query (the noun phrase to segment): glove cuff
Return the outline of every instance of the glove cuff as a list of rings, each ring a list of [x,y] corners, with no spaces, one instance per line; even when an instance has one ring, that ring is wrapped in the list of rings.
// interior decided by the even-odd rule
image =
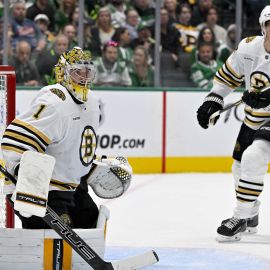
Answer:
[[[223,107],[224,106],[224,102],[222,97],[221,96],[214,93],[212,93],[208,95],[204,100],[204,102],[208,101],[215,102],[219,104]]]

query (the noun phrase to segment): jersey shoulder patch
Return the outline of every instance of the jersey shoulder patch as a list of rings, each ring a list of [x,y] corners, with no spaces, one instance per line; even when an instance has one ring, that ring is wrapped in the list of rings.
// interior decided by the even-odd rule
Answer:
[[[253,36],[245,38],[239,43],[237,50],[239,53],[247,55],[248,54],[253,55],[255,55],[259,54],[263,47],[263,43],[264,39],[262,36]]]
[[[62,100],[64,101],[66,98],[66,97],[63,91],[59,89],[55,88],[51,88],[53,89],[50,89],[50,93],[51,92],[57,96]]]
[[[255,36],[252,36],[245,38],[245,42],[248,43],[249,43],[255,39],[257,37]]]

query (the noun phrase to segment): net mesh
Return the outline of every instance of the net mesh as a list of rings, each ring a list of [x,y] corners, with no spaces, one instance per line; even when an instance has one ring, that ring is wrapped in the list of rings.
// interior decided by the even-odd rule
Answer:
[[[7,101],[7,75],[0,75],[0,140],[1,142],[4,131],[6,127],[7,119],[6,120],[7,112],[7,105],[6,107]],[[3,192],[4,182],[4,177],[2,173],[0,173],[0,228],[4,228],[6,224],[6,203],[5,196]],[[3,166],[5,164],[4,163],[2,155],[2,151],[0,151],[0,162]]]

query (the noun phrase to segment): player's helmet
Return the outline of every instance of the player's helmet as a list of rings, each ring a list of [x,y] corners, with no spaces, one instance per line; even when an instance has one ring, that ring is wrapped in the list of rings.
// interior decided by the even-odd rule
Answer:
[[[262,32],[264,35],[264,31],[265,23],[268,21],[270,21],[270,5],[266,5],[268,6],[265,6],[263,10],[262,10],[259,18],[259,22],[261,26]]]
[[[65,86],[68,90],[78,101],[83,102],[87,101],[88,92],[90,89],[90,85],[94,79],[95,75],[95,68],[93,63],[91,59],[90,53],[84,51],[79,47],[75,47],[68,52],[62,54],[59,59],[55,67],[55,71],[56,81],[61,84]]]

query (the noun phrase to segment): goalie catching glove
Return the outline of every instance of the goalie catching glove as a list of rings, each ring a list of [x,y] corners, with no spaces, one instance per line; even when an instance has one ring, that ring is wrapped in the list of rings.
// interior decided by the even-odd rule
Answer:
[[[129,188],[132,177],[132,169],[128,161],[125,157],[119,156],[115,158],[104,158],[100,160],[94,160],[91,170],[87,179],[87,182],[91,187],[97,196],[101,198],[108,199],[116,198],[121,196]]]
[[[260,92],[250,91],[252,92],[246,91],[245,91],[242,97],[243,102],[245,103],[252,108],[257,109],[264,108],[270,105],[270,87],[267,87],[267,88]]]

